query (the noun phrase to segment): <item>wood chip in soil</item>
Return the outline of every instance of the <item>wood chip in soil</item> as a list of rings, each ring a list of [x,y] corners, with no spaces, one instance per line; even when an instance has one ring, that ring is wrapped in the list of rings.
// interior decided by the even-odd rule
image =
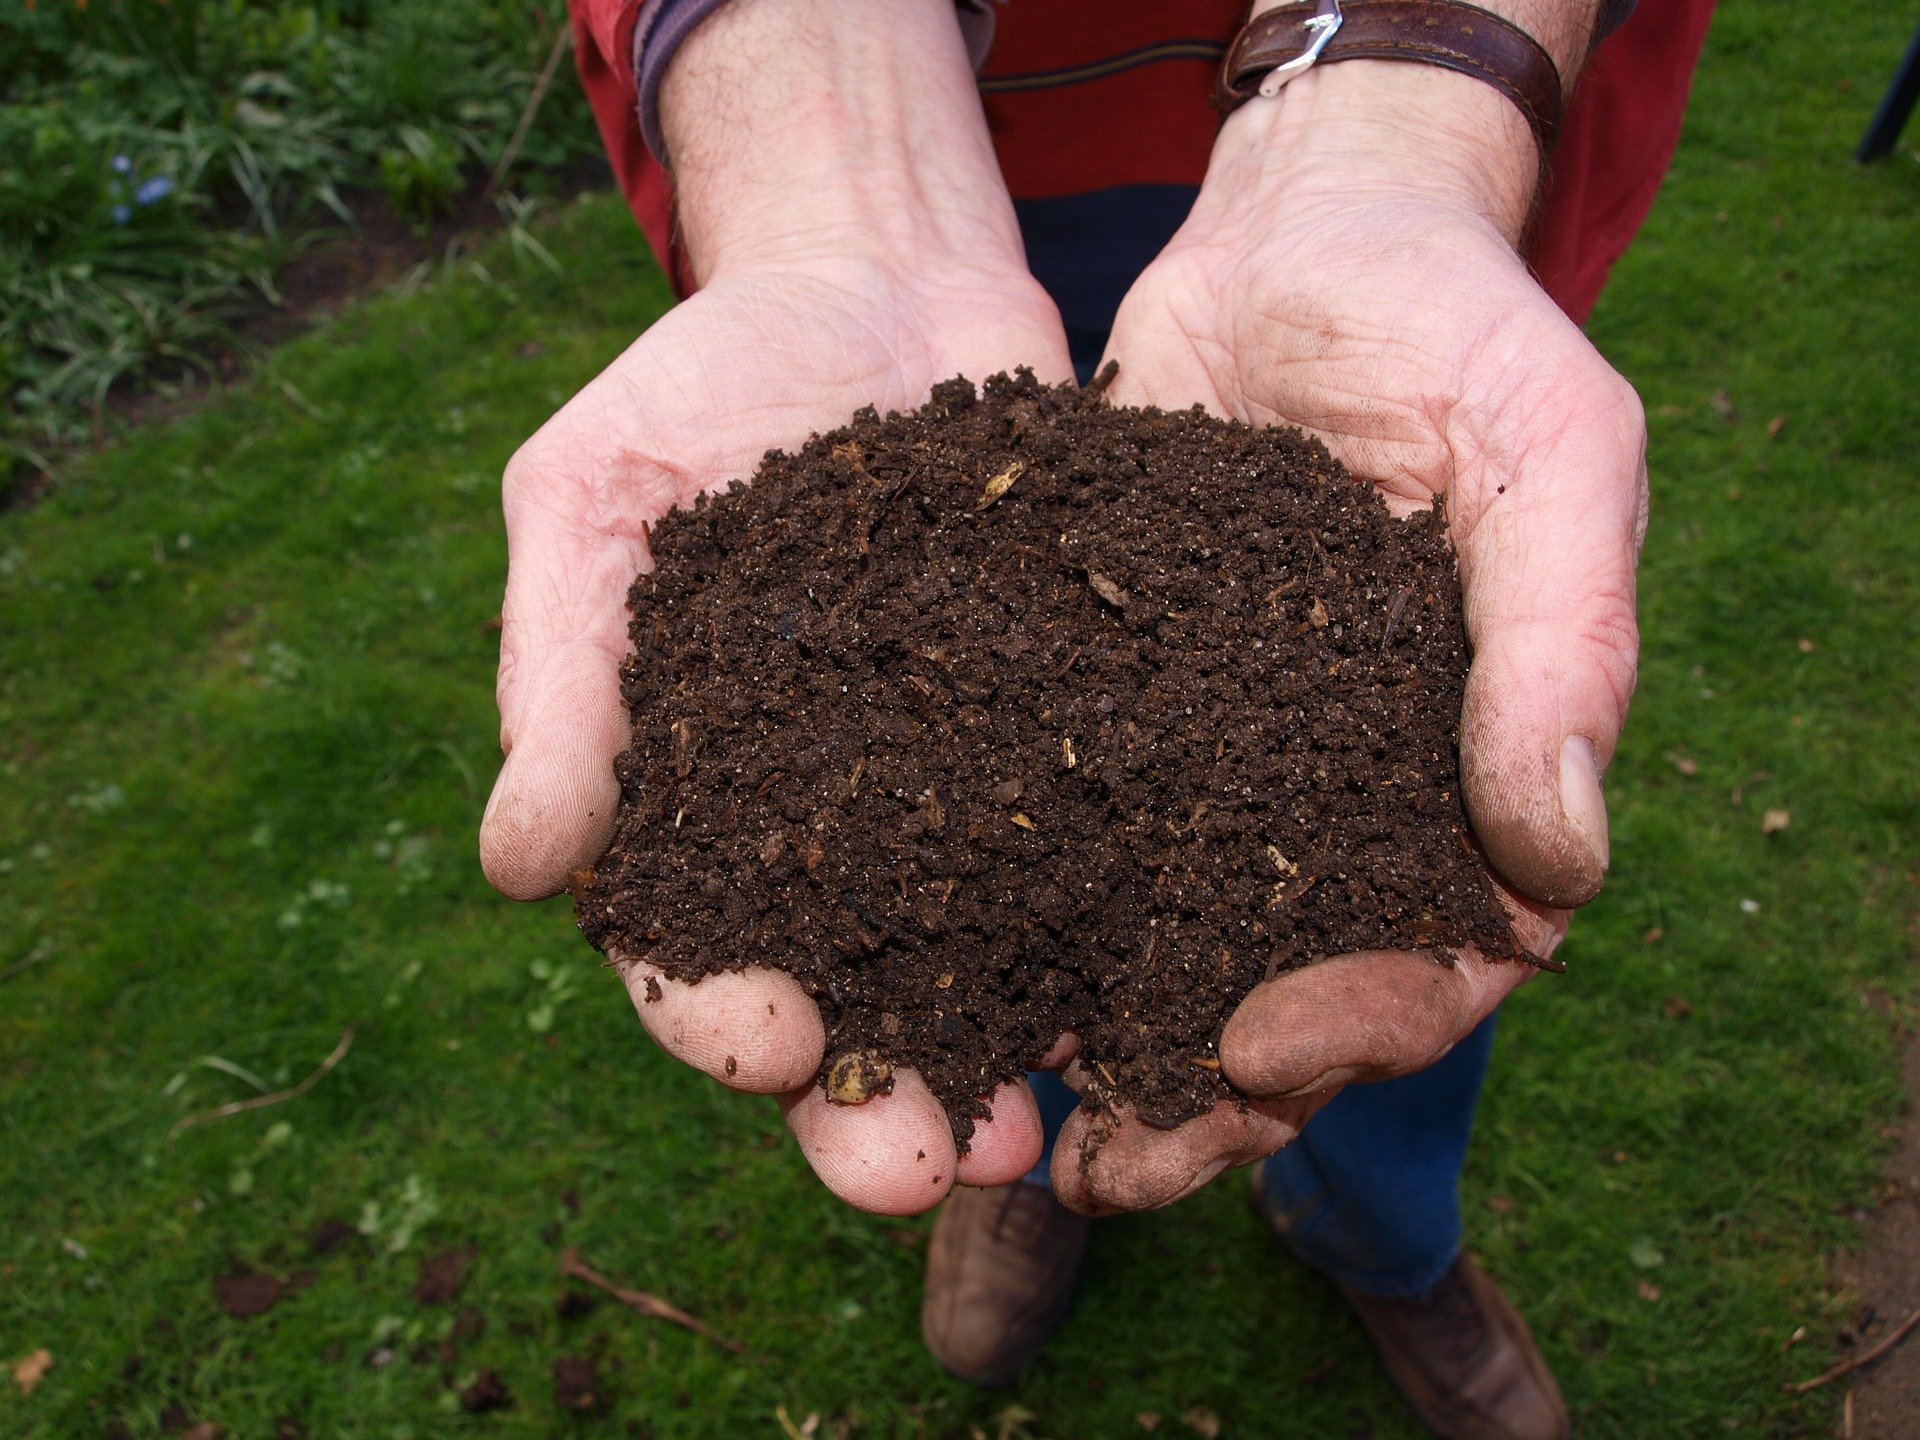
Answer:
[[[829,1037],[820,1079],[851,1101],[886,1092],[894,1066],[916,1069],[945,1107],[963,1149],[994,1087],[1032,1066],[1070,1029],[1094,1082],[1085,1103],[1170,1127],[1234,1096],[1217,1067],[1220,1031],[1236,1005],[1264,977],[1329,955],[1376,948],[1518,957],[1508,918],[1470,837],[1458,787],[1457,731],[1468,659],[1457,571],[1438,508],[1401,518],[1300,432],[1106,404],[1092,388],[1046,387],[1023,373],[941,383],[921,411],[882,417],[870,410],[791,453],[769,452],[751,481],[663,519],[649,536],[657,569],[635,581],[623,696],[633,719],[632,745],[616,762],[622,802],[610,851],[575,883],[576,919],[594,945],[686,981],[757,965],[791,973],[818,1003]]]

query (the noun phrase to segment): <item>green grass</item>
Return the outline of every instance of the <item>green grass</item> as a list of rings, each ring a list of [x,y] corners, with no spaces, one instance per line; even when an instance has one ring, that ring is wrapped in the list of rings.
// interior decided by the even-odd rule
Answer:
[[[167,1410],[253,1438],[294,1416],[311,1436],[779,1436],[775,1412],[858,1418],[858,1436],[1126,1437],[1138,1412],[1213,1408],[1230,1436],[1416,1435],[1338,1299],[1262,1236],[1231,1177],[1175,1211],[1103,1223],[1076,1318],[1009,1404],[939,1377],[916,1341],[921,1231],[844,1211],[810,1179],[767,1104],[729,1095],[654,1052],[559,904],[519,909],[491,897],[474,865],[474,825],[496,758],[491,682],[503,555],[494,485],[511,448],[657,313],[668,297],[617,202],[595,199],[546,232],[563,275],[496,255],[417,294],[368,303],[278,357],[279,377],[101,455],[43,506],[0,521],[0,1360],[47,1347],[55,1366],[30,1398],[0,1380],[0,1433],[28,1438],[157,1433]],[[1589,1437],[1824,1436],[1839,1396],[1778,1391],[1825,1366],[1848,1304],[1828,1291],[1825,1255],[1855,1241],[1899,1104],[1893,1023],[1911,1010],[1920,712],[1913,456],[1920,451],[1920,315],[1911,286],[1920,173],[1910,152],[1864,174],[1846,156],[1905,39],[1903,17],[1753,0],[1720,16],[1673,181],[1592,327],[1651,412],[1656,519],[1645,560],[1643,689],[1612,782],[1616,874],[1565,950],[1571,973],[1530,986],[1511,1005],[1466,1182],[1470,1241],[1526,1307]],[[455,1243],[480,1252],[462,1301],[488,1320],[447,1369],[496,1368],[517,1400],[491,1417],[459,1414],[434,1351],[458,1307],[418,1308],[410,1295],[423,1256]],[[565,1245],[745,1341],[745,1360],[607,1304],[569,1321],[554,1312]],[[352,1025],[357,1039],[341,1066],[300,1099],[167,1138],[180,1116],[252,1093],[301,1079]],[[211,1280],[239,1265],[312,1276],[262,1319],[222,1315]],[[597,1354],[615,1400],[604,1417],[562,1416],[547,1371],[559,1352]],[[316,1259],[304,1237],[323,1218],[369,1219],[375,1237]],[[1790,808],[1791,828],[1763,837],[1767,809]]]

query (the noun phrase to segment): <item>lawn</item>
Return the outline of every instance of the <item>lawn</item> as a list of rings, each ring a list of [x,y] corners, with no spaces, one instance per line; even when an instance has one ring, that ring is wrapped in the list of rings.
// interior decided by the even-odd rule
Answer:
[[[916,1309],[924,1229],[839,1208],[810,1178],[769,1103],[730,1095],[653,1051],[565,908],[499,901],[477,874],[474,828],[497,758],[491,691],[503,556],[495,485],[511,449],[668,302],[620,204],[589,198],[541,231],[561,273],[500,247],[420,288],[360,305],[281,353],[257,383],[88,459],[44,504],[0,518],[0,1358],[52,1355],[33,1393],[0,1377],[0,1433],[15,1437],[148,1436],[215,1423],[233,1437],[650,1436],[834,1435],[1074,1440],[1203,1432],[1209,1410],[1226,1436],[1411,1437],[1419,1433],[1331,1288],[1275,1251],[1230,1176],[1174,1211],[1103,1222],[1076,1317],[1018,1392],[985,1396],[942,1378],[918,1347]],[[1829,1435],[1841,1387],[1788,1397],[1779,1386],[1826,1368],[1851,1304],[1828,1287],[1827,1255],[1856,1241],[1900,1098],[1896,1026],[1911,1015],[1920,837],[1920,515],[1920,315],[1912,283],[1920,174],[1912,148],[1864,173],[1847,156],[1905,41],[1908,18],[1853,0],[1837,9],[1748,0],[1717,20],[1674,179],[1591,327],[1648,403],[1656,516],[1645,559],[1642,689],[1611,785],[1615,875],[1563,951],[1570,973],[1533,983],[1511,1003],[1467,1178],[1469,1241],[1524,1305],[1589,1438]],[[607,1301],[559,1305],[568,1246],[606,1274],[678,1302],[745,1347],[741,1356]],[[173,1133],[184,1116],[300,1083],[351,1029],[347,1054],[303,1096]],[[555,1397],[557,1356],[593,1360],[603,1409],[569,1415]],[[266,1314],[229,1315],[215,1280],[257,1270],[286,1283]],[[471,1252],[457,1296],[417,1293],[428,1259]],[[470,1415],[460,1400],[487,1370],[511,1403]]]

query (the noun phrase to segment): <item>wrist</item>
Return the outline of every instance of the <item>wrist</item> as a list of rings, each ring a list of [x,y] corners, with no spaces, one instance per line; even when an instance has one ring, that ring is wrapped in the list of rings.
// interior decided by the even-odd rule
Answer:
[[[1025,268],[1018,227],[994,158],[951,0],[735,0],[714,13],[683,43],[661,86],[660,119],[673,172],[680,231],[701,284],[721,274],[828,257],[844,261],[870,257],[907,269],[950,266],[984,271]]]
[[[1279,186],[1293,205],[1315,186],[1352,197],[1374,191],[1459,206],[1483,217],[1514,243],[1525,225],[1542,176],[1540,148],[1518,103],[1478,77],[1418,61],[1353,58],[1320,62],[1272,95],[1240,106],[1224,125],[1208,181],[1230,182],[1244,196]],[[1571,87],[1590,46],[1599,0],[1471,0],[1474,7],[1498,16],[1538,43],[1557,70],[1563,93]],[[1278,7],[1283,0],[1256,0],[1254,17]]]
[[[1527,220],[1541,176],[1537,145],[1523,116],[1506,98],[1477,79],[1430,66],[1396,61],[1354,60],[1314,67],[1270,97],[1245,104],[1228,119],[1214,148],[1203,196],[1230,211],[1257,217],[1324,198],[1336,202],[1395,197],[1445,204],[1477,214],[1515,244]]]

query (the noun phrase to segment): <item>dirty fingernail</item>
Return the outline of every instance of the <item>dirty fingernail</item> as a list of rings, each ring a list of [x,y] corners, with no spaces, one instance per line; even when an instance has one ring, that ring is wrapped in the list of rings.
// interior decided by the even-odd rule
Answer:
[[[1587,844],[1602,871],[1608,868],[1610,851],[1607,813],[1594,747],[1584,736],[1568,737],[1562,746],[1560,761],[1560,794],[1563,813]]]
[[[1272,1098],[1279,1099],[1305,1098],[1339,1088],[1353,1081],[1360,1073],[1359,1067],[1343,1066],[1329,1070],[1310,1083],[1282,1093]]]

